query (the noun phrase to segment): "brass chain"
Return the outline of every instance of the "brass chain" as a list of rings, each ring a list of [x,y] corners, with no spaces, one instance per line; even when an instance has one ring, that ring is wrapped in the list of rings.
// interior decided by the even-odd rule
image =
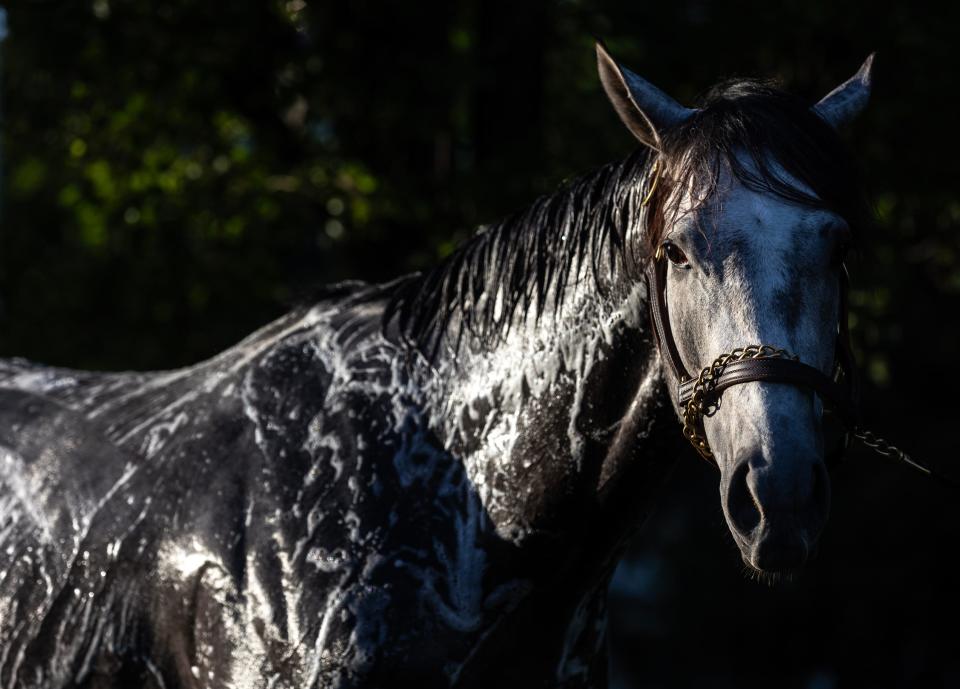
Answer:
[[[712,414],[716,409],[715,405],[707,405],[707,399],[720,375],[728,364],[738,361],[751,359],[796,358],[784,350],[768,345],[749,345],[721,355],[709,366],[702,369],[695,383],[692,395],[683,411],[683,434],[703,458],[714,461],[713,454],[709,447],[706,436],[702,431],[702,418]]]

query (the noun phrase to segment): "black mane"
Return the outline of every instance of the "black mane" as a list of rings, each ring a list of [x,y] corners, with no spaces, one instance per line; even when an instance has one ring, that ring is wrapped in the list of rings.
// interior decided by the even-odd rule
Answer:
[[[640,220],[642,195],[641,180],[650,158],[646,150],[639,150],[620,162],[611,163],[573,182],[551,195],[541,197],[526,209],[482,230],[438,266],[403,282],[389,301],[383,324],[396,323],[400,336],[433,358],[450,323],[455,323],[456,347],[465,331],[488,342],[506,333],[518,309],[540,317],[548,307],[555,309],[561,305],[568,280],[585,268],[594,279],[601,267],[612,268],[622,260],[626,231]]]

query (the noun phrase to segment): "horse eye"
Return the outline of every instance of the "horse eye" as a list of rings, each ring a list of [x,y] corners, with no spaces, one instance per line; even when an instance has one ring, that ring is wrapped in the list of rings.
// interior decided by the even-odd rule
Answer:
[[[681,266],[689,264],[689,261],[683,251],[672,242],[666,241],[663,245],[664,251],[669,261],[675,265]]]

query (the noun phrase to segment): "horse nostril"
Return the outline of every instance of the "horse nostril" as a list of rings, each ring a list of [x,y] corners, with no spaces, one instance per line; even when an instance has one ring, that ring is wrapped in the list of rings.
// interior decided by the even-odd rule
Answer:
[[[747,477],[750,470],[749,462],[743,461],[734,469],[727,490],[727,504],[729,517],[733,525],[739,532],[746,534],[752,531],[760,524],[761,514],[748,484]]]

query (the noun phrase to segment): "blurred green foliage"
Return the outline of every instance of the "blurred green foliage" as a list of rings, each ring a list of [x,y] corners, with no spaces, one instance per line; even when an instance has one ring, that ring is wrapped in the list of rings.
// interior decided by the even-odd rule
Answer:
[[[890,358],[919,313],[908,307],[920,293],[928,303],[946,305],[960,290],[955,189],[950,112],[934,106],[954,64],[948,17],[932,19],[919,10],[890,5],[882,10],[789,1],[774,12],[757,3],[568,1],[421,3],[415,12],[401,2],[306,3],[302,0],[239,2],[221,6],[183,0],[99,0],[75,3],[23,0],[10,7],[11,38],[4,52],[6,205],[0,238],[0,352],[80,367],[165,367],[207,357],[283,310],[318,284],[349,278],[381,280],[431,264],[446,255],[480,223],[494,220],[578,173],[627,153],[633,145],[606,104],[595,77],[592,36],[603,36],[618,57],[687,102],[720,77],[737,74],[773,76],[812,101],[848,75],[870,50],[880,50],[877,97],[851,137],[877,201],[878,235],[864,238],[862,264],[855,268],[856,335],[874,383],[889,386],[898,364]],[[957,349],[953,329],[924,346],[944,355]]]

